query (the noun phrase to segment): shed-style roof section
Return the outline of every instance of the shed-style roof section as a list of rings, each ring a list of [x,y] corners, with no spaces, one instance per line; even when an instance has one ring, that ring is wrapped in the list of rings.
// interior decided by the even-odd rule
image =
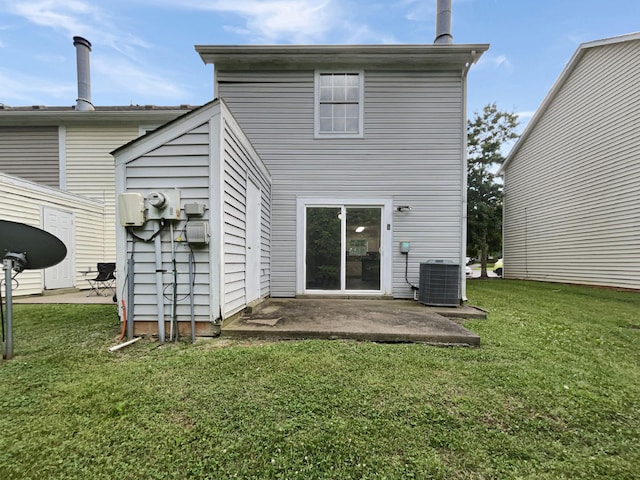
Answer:
[[[164,143],[182,134],[199,122],[205,123],[212,114],[210,111],[220,108],[221,100],[215,99],[195,109],[164,124],[158,128],[132,140],[112,151],[111,154],[116,157],[116,165],[120,163],[126,163],[160,146]]]
[[[383,70],[461,69],[476,62],[481,55],[490,48],[488,44],[462,44],[440,45],[295,45],[273,46],[266,45],[250,46],[196,45],[195,49],[200,55],[205,64],[215,64],[217,68],[238,71],[261,70],[297,70],[303,68],[361,68]]]
[[[536,126],[539,121],[556,96],[560,91],[579,63],[588,49],[611,45],[620,43],[640,40],[640,32],[636,32],[628,34],[602,39],[581,44],[569,61],[560,75],[543,100],[531,119],[528,123],[520,137],[510,152],[505,161],[498,171],[498,175],[501,175],[511,162]]]
[[[41,126],[65,124],[119,123],[143,122],[164,123],[180,115],[190,112],[199,107],[190,105],[168,106],[144,105],[116,106],[96,106],[94,110],[88,111],[77,110],[73,107],[61,106],[44,106],[38,105],[13,107],[5,105],[0,105],[0,126],[20,126],[37,125]]]

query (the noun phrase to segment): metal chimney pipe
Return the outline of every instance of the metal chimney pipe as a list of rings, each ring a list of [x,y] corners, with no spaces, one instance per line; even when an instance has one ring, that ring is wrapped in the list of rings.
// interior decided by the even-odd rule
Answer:
[[[433,44],[453,44],[453,38],[451,32],[451,16],[452,18],[451,10],[452,0],[437,0],[436,30],[436,36]]]
[[[84,111],[95,110],[91,100],[90,64],[89,60],[91,48],[91,43],[82,37],[74,36],[73,39],[76,49],[77,71],[78,96],[76,106],[76,110],[80,110]]]

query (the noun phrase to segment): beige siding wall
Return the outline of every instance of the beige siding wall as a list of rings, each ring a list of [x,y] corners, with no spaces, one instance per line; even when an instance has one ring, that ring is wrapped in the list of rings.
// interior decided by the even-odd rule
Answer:
[[[420,263],[430,259],[446,259],[458,263],[461,256],[461,229],[463,161],[463,86],[460,72],[421,73],[365,71],[364,139],[314,139],[314,72],[250,73],[216,72],[217,95],[225,100],[272,175],[271,296],[287,297],[296,296],[296,196],[335,198],[391,198],[394,205],[412,205],[411,213],[393,212],[393,294],[397,297],[413,297],[410,288],[405,281],[405,258],[399,253],[398,242],[410,240],[412,248],[409,258],[409,278],[417,284]]]
[[[104,203],[74,195],[66,194],[50,188],[5,175],[0,175],[0,218],[11,221],[19,222],[39,228],[43,227],[42,215],[44,207],[49,207],[74,214],[75,238],[75,287],[83,289],[90,288],[86,279],[80,272],[87,270],[89,266],[95,271],[97,262],[101,259],[103,248],[103,229]],[[42,278],[42,270],[27,270],[18,275],[19,287],[13,291],[15,296],[23,295],[38,294],[43,291]]]
[[[589,48],[506,169],[505,178],[504,256],[506,277],[635,288],[640,288],[640,123],[640,40],[611,45]]]
[[[137,137],[138,133],[138,125],[120,126],[95,125],[86,127],[80,126],[66,126],[66,191],[85,196],[104,202],[105,206],[105,215],[103,219],[104,243],[105,247],[102,257],[99,261],[115,262],[115,173],[114,160],[110,152]]]
[[[59,154],[58,127],[54,126],[48,127],[15,127],[0,127],[0,172],[52,187],[59,187]]]

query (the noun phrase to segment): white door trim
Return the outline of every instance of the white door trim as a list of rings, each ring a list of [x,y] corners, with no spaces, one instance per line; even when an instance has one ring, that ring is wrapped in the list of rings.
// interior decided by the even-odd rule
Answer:
[[[42,228],[60,239],[64,243],[67,248],[67,253],[65,258],[58,264],[43,270],[43,288],[47,289],[70,288],[75,286],[75,219],[74,213],[44,206],[42,209]],[[60,217],[65,217],[68,221],[68,230],[60,230]],[[50,215],[55,215],[58,220],[52,224],[50,222]]]
[[[296,294],[323,293],[347,293],[351,295],[369,295],[373,294],[392,295],[392,235],[393,231],[392,218],[392,199],[388,198],[334,198],[312,197],[298,197],[297,201],[296,262]],[[306,217],[305,212],[307,207],[353,207],[360,206],[364,207],[375,206],[382,208],[381,242],[380,254],[381,258],[381,290],[376,292],[366,291],[361,292],[352,290],[344,291],[306,291],[305,285],[306,271],[305,253],[306,249]],[[341,270],[343,276],[346,271],[342,265]],[[345,232],[341,232],[344,239]]]

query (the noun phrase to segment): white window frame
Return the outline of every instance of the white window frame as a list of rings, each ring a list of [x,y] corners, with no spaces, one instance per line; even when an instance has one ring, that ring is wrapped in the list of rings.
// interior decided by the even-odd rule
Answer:
[[[297,197],[297,214],[296,291],[297,295],[308,294],[319,294],[364,296],[369,295],[392,295],[392,211],[393,200],[388,198],[334,198],[308,197]],[[382,216],[380,254],[381,259],[380,264],[381,274],[379,291],[355,290],[306,290],[306,263],[305,259],[306,245],[306,207],[382,207]],[[344,228],[341,234],[341,241],[344,245],[345,234]],[[344,265],[341,264],[341,277],[345,273]],[[341,285],[345,282],[341,279]]]
[[[363,138],[364,134],[364,70],[316,70],[314,77],[314,138],[319,139],[354,138]],[[359,78],[359,95],[358,104],[359,108],[358,133],[320,132],[320,76],[323,74],[357,74]]]

